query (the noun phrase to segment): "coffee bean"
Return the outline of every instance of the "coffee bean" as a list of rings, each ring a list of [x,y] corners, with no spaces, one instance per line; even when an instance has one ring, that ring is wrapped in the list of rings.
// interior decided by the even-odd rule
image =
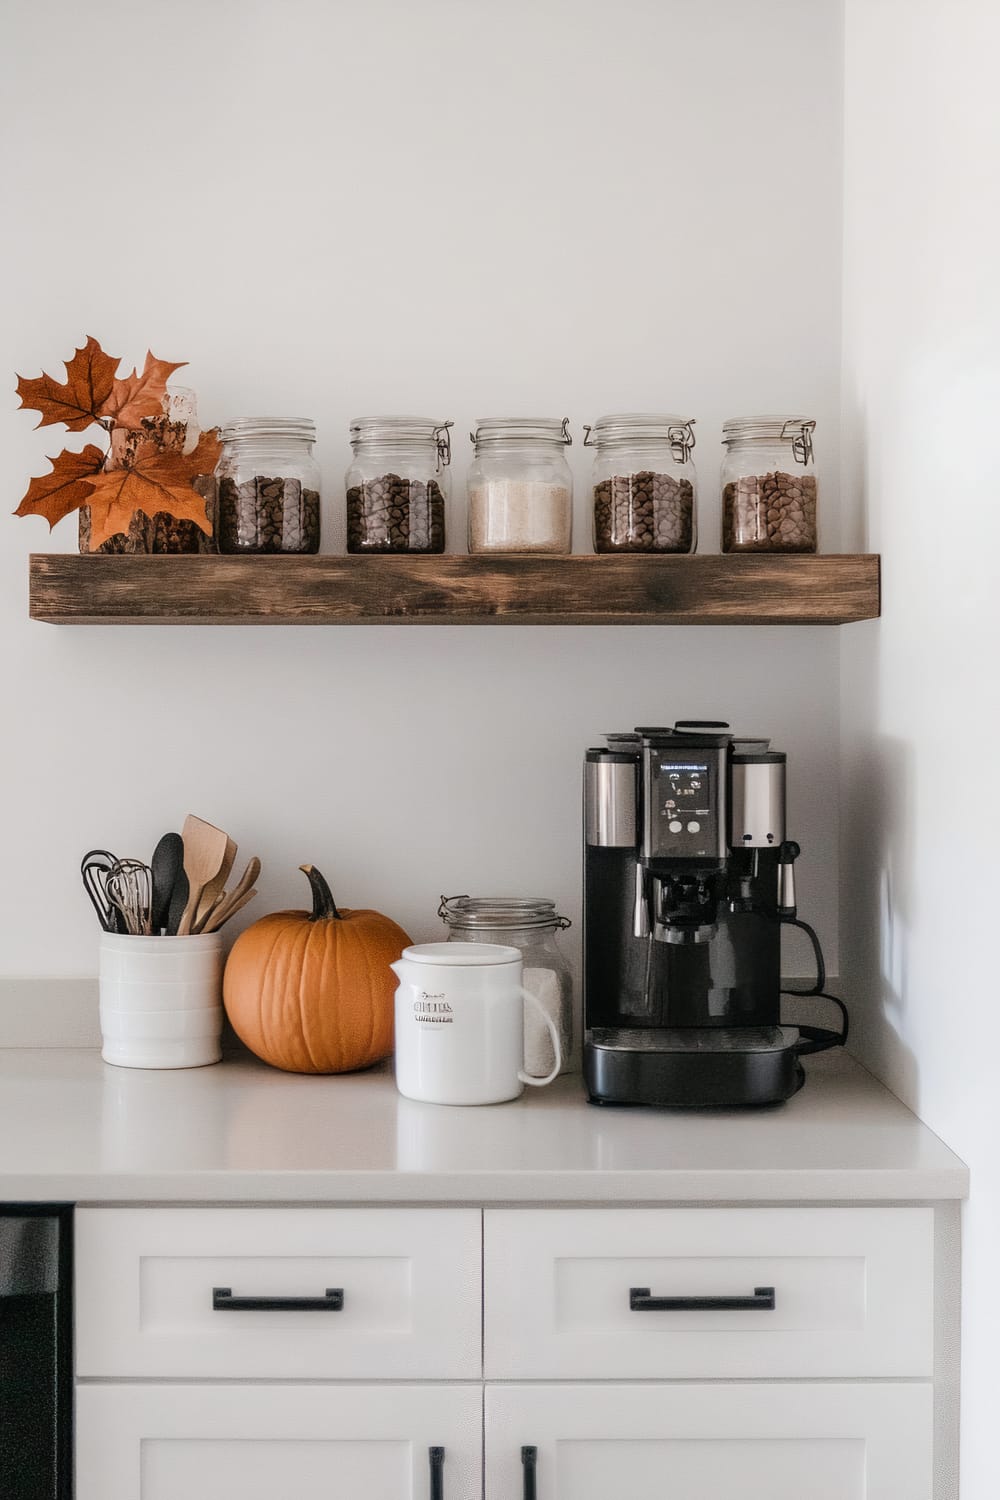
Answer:
[[[391,472],[347,488],[347,553],[443,553],[445,544],[444,494],[435,480],[410,480]]]
[[[793,476],[780,470],[758,475],[746,475],[726,484],[723,491],[722,552],[780,552],[813,553],[817,548],[816,506],[817,502],[817,486],[815,477],[810,475]]]
[[[689,553],[694,547],[694,493],[692,484],[686,479],[677,480],[672,475],[649,471],[640,471],[629,475],[614,476],[597,483],[594,488],[594,539],[596,552],[644,552]]]
[[[315,553],[319,551],[320,529],[319,491],[302,486],[298,479],[269,476],[255,476],[241,483],[230,477],[223,477],[219,483],[219,550],[224,553],[274,554],[279,553]]]

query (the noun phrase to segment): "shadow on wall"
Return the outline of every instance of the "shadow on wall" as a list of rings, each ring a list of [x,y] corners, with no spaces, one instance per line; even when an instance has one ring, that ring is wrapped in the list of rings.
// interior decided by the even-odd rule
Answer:
[[[914,803],[915,753],[912,746],[901,740],[875,733],[879,671],[878,624],[873,621],[867,642],[855,641],[845,653],[845,681],[850,686],[851,738],[845,745],[845,772],[842,792],[841,903],[841,947],[844,994],[851,1011],[853,1052],[901,1097],[911,1104],[917,1097],[919,1079],[916,1058],[906,1041],[909,982],[910,938],[915,919],[912,873],[915,853]]]

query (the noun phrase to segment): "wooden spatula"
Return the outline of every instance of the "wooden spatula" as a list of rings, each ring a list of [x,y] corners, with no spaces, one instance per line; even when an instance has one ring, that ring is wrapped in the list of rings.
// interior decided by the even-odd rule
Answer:
[[[206,885],[217,877],[226,857],[229,841],[225,832],[190,814],[185,819],[182,829],[183,851],[183,868],[189,884],[188,900],[178,927],[178,935],[187,935],[191,933],[193,923]]]
[[[232,870],[237,850],[237,843],[227,836],[225,855],[218,872],[204,887],[191,928],[192,932],[199,933],[204,929],[204,925],[211,911],[217,904],[223,893],[226,882]]]

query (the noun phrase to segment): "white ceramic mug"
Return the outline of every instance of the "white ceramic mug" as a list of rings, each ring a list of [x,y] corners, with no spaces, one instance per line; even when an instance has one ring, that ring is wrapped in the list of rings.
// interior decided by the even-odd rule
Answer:
[[[221,933],[177,937],[147,936],[104,933],[100,945],[100,1009],[103,1060],[120,1067],[165,1068],[198,1067],[221,1060],[223,947]]]
[[[412,945],[392,967],[400,981],[395,998],[395,1067],[397,1087],[407,1098],[440,1104],[475,1105],[503,1102],[520,1096],[525,1084],[542,1086],[552,1082],[560,1071],[562,1060],[558,1029],[538,1001],[522,985],[522,956],[518,948],[492,944],[447,942]],[[526,1073],[524,1066],[524,1002],[536,1008],[552,1039],[555,1059],[553,1070],[540,1078]]]

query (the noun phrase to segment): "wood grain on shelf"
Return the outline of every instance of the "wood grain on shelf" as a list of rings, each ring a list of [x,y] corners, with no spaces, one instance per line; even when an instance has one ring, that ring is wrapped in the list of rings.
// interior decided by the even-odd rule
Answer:
[[[35,554],[30,563],[30,615],[37,620],[71,624],[626,624],[842,624],[879,615],[879,556],[870,554],[718,556],[575,555],[567,557],[456,555],[432,557],[354,556],[270,557]]]

